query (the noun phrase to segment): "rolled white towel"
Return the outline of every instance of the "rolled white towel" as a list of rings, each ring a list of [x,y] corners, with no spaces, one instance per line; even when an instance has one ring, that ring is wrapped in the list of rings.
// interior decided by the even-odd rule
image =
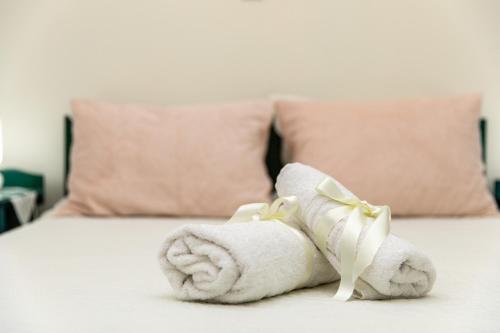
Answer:
[[[265,221],[261,222],[233,223],[221,225],[185,225],[173,231],[166,240],[161,250],[159,257],[162,270],[169,280],[177,298],[184,300],[194,300],[223,303],[239,303],[253,301],[287,292],[297,288],[310,287],[338,280],[339,276],[311,241],[301,232],[278,221]]]
[[[354,296],[363,299],[375,299],[420,297],[431,291],[436,275],[435,270],[429,258],[408,242],[390,234],[381,245],[370,266],[367,267],[356,282]],[[287,164],[281,171],[276,182],[276,189],[279,196],[296,196],[300,205],[304,231],[313,239],[316,239],[313,231],[317,222],[329,211],[341,205],[316,192],[316,188],[323,180],[329,176],[311,167],[298,163]],[[336,270],[340,271],[339,241],[347,220],[343,219],[334,225],[328,236],[326,254],[327,258]],[[342,192],[349,197],[353,194],[339,183],[335,181]],[[369,227],[365,227],[359,239],[362,241]]]

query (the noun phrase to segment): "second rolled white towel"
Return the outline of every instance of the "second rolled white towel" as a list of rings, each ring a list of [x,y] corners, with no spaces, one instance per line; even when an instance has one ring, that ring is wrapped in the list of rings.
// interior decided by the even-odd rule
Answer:
[[[355,284],[354,296],[363,299],[378,299],[404,297],[421,297],[430,291],[435,280],[435,270],[429,258],[411,244],[393,235],[389,235],[379,248],[370,266],[366,268]],[[293,163],[285,166],[280,172],[276,185],[278,196],[296,196],[300,206],[304,230],[311,238],[315,239],[314,231],[316,223],[331,209],[338,208],[339,204],[318,193],[316,187],[329,176],[311,167],[298,163]],[[327,237],[327,251],[326,255],[330,263],[339,271],[341,265],[339,251],[340,240],[345,226],[345,218],[334,225]],[[347,196],[354,196],[343,186],[334,180],[341,191]],[[367,230],[363,230],[362,239]]]

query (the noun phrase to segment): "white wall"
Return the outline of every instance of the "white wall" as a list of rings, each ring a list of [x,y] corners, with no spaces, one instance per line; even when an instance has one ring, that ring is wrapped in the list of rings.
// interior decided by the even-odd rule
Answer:
[[[369,99],[474,92],[484,92],[484,114],[490,119],[489,178],[500,177],[500,2],[493,0],[387,0],[383,1],[293,0],[242,1],[238,0],[59,0],[0,0],[0,116],[4,121],[5,143],[5,165],[43,173],[46,177],[50,204],[62,196],[62,178],[63,154],[62,115],[69,110],[68,103],[73,96],[113,101],[142,102],[163,104],[201,102],[266,96],[272,93],[290,93],[325,98],[350,99]]]

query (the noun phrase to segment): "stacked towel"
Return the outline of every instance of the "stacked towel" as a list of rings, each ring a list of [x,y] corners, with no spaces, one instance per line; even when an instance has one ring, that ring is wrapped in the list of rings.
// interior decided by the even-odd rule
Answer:
[[[339,276],[310,240],[301,232],[279,221],[263,221],[261,222],[233,223],[221,225],[185,225],[172,232],[168,237],[160,253],[160,264],[174,291],[177,298],[184,300],[200,300],[209,302],[238,303],[253,301],[287,292],[297,288],[310,287],[338,280]]]
[[[405,297],[421,297],[430,291],[435,280],[435,270],[429,258],[408,242],[390,234],[382,244],[374,258],[372,263],[361,275],[356,283],[354,296],[363,299],[379,299]],[[317,222],[330,210],[341,205],[320,194],[316,191],[316,187],[328,176],[317,170],[299,163],[293,163],[285,166],[278,177],[276,189],[279,196],[297,196],[300,207],[303,229],[311,238],[316,239],[313,231]],[[342,235],[346,220],[342,219],[335,224],[328,236],[326,255],[328,260],[336,270],[340,271],[339,239]],[[336,183],[342,192],[348,196],[354,195],[338,182]],[[363,230],[360,240],[362,241],[367,230]]]

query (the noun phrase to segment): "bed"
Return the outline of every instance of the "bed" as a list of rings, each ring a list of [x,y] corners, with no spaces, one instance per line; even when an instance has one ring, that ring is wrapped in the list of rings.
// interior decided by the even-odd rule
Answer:
[[[39,222],[3,235],[0,239],[0,332],[7,332],[289,332],[335,331],[340,332],[500,332],[500,266],[498,258],[500,251],[500,218],[424,219],[397,219],[392,224],[393,232],[426,249],[438,269],[438,278],[432,293],[423,299],[409,300],[336,302],[332,298],[336,288],[335,284],[303,290],[257,302],[240,305],[219,305],[181,302],[174,299],[168,283],[161,272],[156,258],[159,247],[168,231],[186,222],[223,223],[219,220],[58,218],[46,214]]]
[[[162,242],[171,230],[185,223],[225,223],[222,219],[190,218],[119,218],[55,217],[50,210],[33,224],[5,233],[0,238],[0,332],[239,332],[422,332],[500,332],[500,260],[500,217],[470,218],[417,218],[393,219],[392,232],[422,248],[430,256],[438,270],[438,277],[432,292],[422,299],[338,302],[333,300],[336,283],[315,288],[298,290],[288,294],[241,305],[220,305],[178,301],[173,297],[173,293],[158,264],[157,256]],[[274,179],[281,165],[279,159],[273,159],[280,146],[279,137],[272,132],[267,161],[270,176]],[[66,150],[68,157],[71,146],[71,121],[66,119]],[[483,143],[485,123],[481,123]]]

